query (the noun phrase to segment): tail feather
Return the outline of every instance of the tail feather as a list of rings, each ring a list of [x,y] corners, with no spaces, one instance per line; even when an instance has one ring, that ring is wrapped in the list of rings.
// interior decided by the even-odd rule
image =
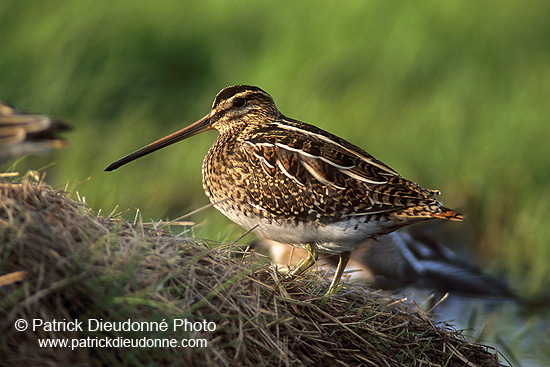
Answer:
[[[454,210],[445,207],[441,207],[441,212],[436,213],[432,214],[432,217],[456,221],[461,221],[464,219],[464,215]]]

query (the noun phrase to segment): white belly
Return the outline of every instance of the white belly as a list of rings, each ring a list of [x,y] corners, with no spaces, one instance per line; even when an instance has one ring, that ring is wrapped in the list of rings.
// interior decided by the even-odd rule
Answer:
[[[221,211],[231,220],[248,230],[250,230],[260,237],[286,244],[302,247],[302,245],[308,243],[316,245],[319,252],[323,253],[334,254],[352,250],[367,239],[380,232],[383,227],[383,223],[379,222],[364,223],[365,217],[347,218],[349,220],[328,224],[315,224],[282,220],[268,220],[257,218],[251,218],[234,212],[228,213]]]

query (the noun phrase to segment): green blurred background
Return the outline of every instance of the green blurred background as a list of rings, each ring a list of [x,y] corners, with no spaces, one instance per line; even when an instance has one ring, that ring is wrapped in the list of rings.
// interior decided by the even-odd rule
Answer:
[[[217,133],[208,132],[139,160],[112,173],[102,172],[109,163],[152,141],[185,126],[206,114],[218,90],[233,84],[256,84],[271,94],[284,114],[319,126],[354,142],[407,177],[426,187],[441,190],[443,203],[466,213],[466,222],[447,224],[490,272],[503,274],[524,297],[540,297],[550,285],[550,210],[550,1],[524,2],[505,0],[451,2],[431,1],[275,1],[117,1],[33,1],[1,0],[0,5],[0,99],[21,108],[62,118],[72,123],[71,147],[44,157],[30,157],[16,165],[19,172],[59,162],[46,170],[48,183],[79,192],[91,208],[107,214],[117,206],[131,220],[139,207],[145,220],[173,219],[208,203],[201,186],[201,162]],[[194,235],[219,240],[234,240],[244,231],[210,208],[189,219],[203,223],[192,230]]]

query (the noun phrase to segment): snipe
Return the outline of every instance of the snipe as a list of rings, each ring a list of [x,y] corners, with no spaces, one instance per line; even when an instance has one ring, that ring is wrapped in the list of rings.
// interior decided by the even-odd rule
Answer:
[[[216,96],[210,113],[190,126],[158,140],[111,164],[104,170],[111,171],[142,156],[207,130],[214,129],[221,133],[204,158],[202,170],[204,188],[214,206],[230,219],[248,230],[253,230],[258,236],[307,249],[308,255],[292,272],[292,276],[301,274],[316,262],[318,252],[339,255],[338,267],[327,293],[331,293],[336,289],[352,250],[367,239],[388,233],[405,225],[434,218],[462,220],[463,215],[442,205],[435,197],[438,191],[425,189],[401,176],[395,171],[360,148],[315,126],[286,117],[277,108],[271,96],[256,86],[238,85],[225,88]]]
[[[47,151],[51,149],[62,147],[66,145],[66,140],[56,134],[70,129],[69,125],[61,121],[53,119],[45,115],[28,113],[14,108],[0,101],[0,163],[4,162],[16,157],[30,153],[39,153]]]

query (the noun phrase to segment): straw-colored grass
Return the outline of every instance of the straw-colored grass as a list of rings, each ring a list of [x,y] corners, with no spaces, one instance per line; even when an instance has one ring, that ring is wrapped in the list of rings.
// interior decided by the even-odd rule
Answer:
[[[498,355],[493,349],[467,341],[449,325],[435,325],[416,307],[389,294],[350,284],[329,298],[322,297],[328,284],[323,274],[310,273],[293,281],[285,280],[256,255],[235,256],[230,245],[219,246],[171,235],[166,231],[117,219],[92,215],[84,205],[43,184],[25,180],[19,183],[0,182],[0,285],[0,324],[3,335],[0,339],[1,365],[178,365],[201,366],[294,366],[298,365],[381,366],[499,366]],[[169,347],[163,348],[102,348],[97,346],[72,348],[38,348],[38,338],[61,338],[94,340],[119,337],[130,339],[206,339],[209,346],[198,348]],[[91,331],[86,328],[88,318],[112,322],[125,321],[168,322],[168,331]],[[83,331],[17,331],[14,326],[17,319],[32,320],[84,321]],[[172,330],[173,321],[179,320],[214,322],[215,331],[196,331]]]

